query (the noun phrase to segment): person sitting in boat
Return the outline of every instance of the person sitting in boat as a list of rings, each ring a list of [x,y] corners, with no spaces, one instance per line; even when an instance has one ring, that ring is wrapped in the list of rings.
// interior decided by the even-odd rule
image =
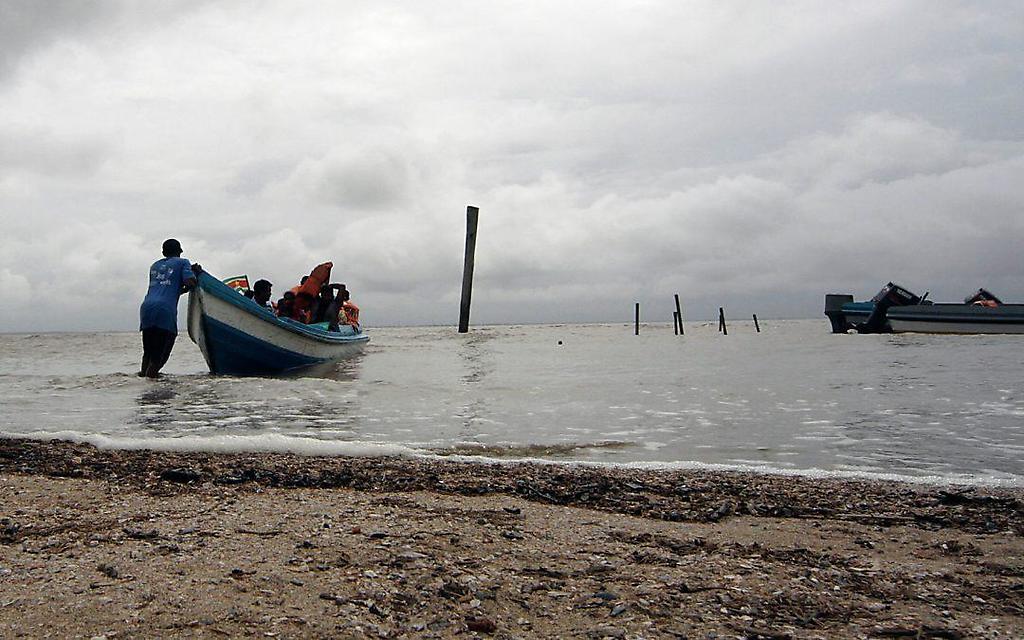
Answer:
[[[335,297],[334,292],[337,285],[331,284],[325,284],[322,288],[311,313],[312,323],[329,322],[334,312],[330,311],[335,303]]]
[[[991,308],[995,308],[1002,304],[1002,301],[992,293],[983,288],[981,288],[971,296],[965,299],[965,303]]]
[[[290,290],[285,292],[282,298],[278,300],[276,307],[276,312],[279,317],[287,318],[291,318],[294,310],[293,307],[294,306],[295,294]]]
[[[329,301],[323,311],[321,322],[326,323],[326,328],[331,331],[337,331],[339,326],[338,319],[342,309],[343,299],[341,292],[345,290],[345,284],[332,283],[324,287],[329,291],[324,292],[323,297],[325,301]],[[339,293],[335,294],[336,290]]]
[[[342,299],[341,308],[338,315],[338,323],[352,326],[357,333],[360,329],[359,320],[359,307],[350,301],[350,293],[345,287],[339,291],[338,297]]]
[[[270,301],[272,290],[272,283],[264,279],[261,279],[256,281],[253,287],[253,294],[252,299],[262,307],[269,309],[273,311],[275,306]]]
[[[291,290],[296,294],[291,318],[308,324],[316,310],[317,300],[322,286],[329,281],[331,270],[333,266],[333,262],[326,262],[315,267],[309,275],[303,278],[298,287]]]
[[[293,287],[284,293],[282,298],[277,302],[278,312],[278,316],[296,320],[303,321],[300,316],[303,314],[297,314],[295,310],[295,302],[296,296],[303,286],[309,280],[309,275],[303,275],[300,281],[300,284]]]

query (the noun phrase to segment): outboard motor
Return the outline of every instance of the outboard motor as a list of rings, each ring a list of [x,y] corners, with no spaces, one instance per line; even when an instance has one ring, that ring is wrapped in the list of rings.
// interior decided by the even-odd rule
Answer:
[[[851,326],[847,321],[842,309],[843,304],[854,302],[854,296],[847,294],[826,294],[825,299],[825,306],[824,313],[830,320],[833,333],[846,333]]]
[[[922,299],[911,292],[896,284],[890,282],[871,300],[875,305],[873,311],[865,322],[855,327],[859,333],[880,333],[890,331],[886,322],[886,315],[889,308],[896,306],[918,305]]]

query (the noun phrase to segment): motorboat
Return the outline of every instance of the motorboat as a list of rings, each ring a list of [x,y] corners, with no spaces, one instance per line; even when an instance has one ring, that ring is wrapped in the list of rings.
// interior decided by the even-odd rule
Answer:
[[[852,329],[860,333],[905,333],[982,334],[1024,334],[1024,304],[1005,304],[989,291],[980,289],[960,303],[935,303],[926,299],[928,294],[918,296],[900,285],[890,282],[869,301],[856,303],[850,294],[826,294],[825,315],[830,319],[833,333],[846,333]]]

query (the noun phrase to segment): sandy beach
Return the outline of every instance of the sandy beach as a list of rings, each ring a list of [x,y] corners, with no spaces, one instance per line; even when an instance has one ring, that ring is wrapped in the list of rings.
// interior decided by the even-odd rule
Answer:
[[[1024,491],[805,478],[720,472],[660,471],[514,463],[496,464],[401,458],[317,458],[278,454],[219,454],[114,451],[57,441],[0,440],[0,638],[295,637],[872,638],[1007,638],[1024,636]]]

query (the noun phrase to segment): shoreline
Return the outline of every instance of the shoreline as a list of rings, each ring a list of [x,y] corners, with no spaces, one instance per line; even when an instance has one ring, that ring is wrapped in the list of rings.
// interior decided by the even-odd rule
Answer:
[[[1024,489],[925,484],[709,470],[669,470],[443,459],[317,457],[278,453],[192,453],[101,449],[85,444],[0,438],[0,488],[8,498],[0,520],[0,635],[34,637],[46,629],[58,636],[286,637],[705,637],[794,638],[875,637],[1011,637],[1024,633]]]
[[[67,430],[63,432],[10,433],[0,432],[0,441],[64,442],[109,451],[149,451],[169,454],[294,456],[314,459],[329,458],[381,458],[453,462],[470,464],[525,465],[651,472],[716,473],[779,476],[810,480],[894,483],[953,490],[989,489],[996,490],[1024,490],[1024,477],[1010,474],[980,476],[967,474],[944,475],[910,475],[896,472],[791,468],[749,464],[745,465],[724,463],[644,461],[624,462],[534,456],[537,452],[554,456],[580,449],[629,446],[614,440],[581,445],[539,445],[505,447],[492,445],[458,445],[439,451],[414,449],[401,444],[330,441],[276,435],[262,436],[282,439],[276,443],[245,446],[208,436],[200,439],[178,438],[114,438],[101,434],[83,434]],[[340,445],[337,449],[323,448],[325,442]],[[316,447],[305,446],[312,441]]]
[[[662,520],[712,522],[729,515],[811,518],[856,516],[860,512],[872,512],[877,519],[907,519],[984,533],[1011,530],[1024,537],[1024,488],[945,485],[837,477],[812,477],[727,470],[689,469],[647,469],[632,467],[389,456],[316,456],[288,453],[223,453],[106,449],[74,442],[0,438],[0,472],[107,480],[161,493],[185,490],[193,485],[252,485],[282,488],[354,489],[368,491],[399,491],[418,490],[465,495],[504,494],[557,505],[598,509]],[[857,498],[855,506],[847,500],[851,495]]]

